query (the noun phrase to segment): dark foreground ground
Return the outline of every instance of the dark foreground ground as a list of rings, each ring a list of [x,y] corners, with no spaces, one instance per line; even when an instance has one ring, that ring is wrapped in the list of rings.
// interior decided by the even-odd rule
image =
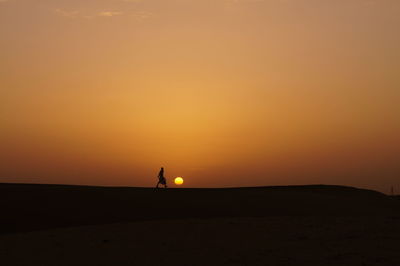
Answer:
[[[160,190],[137,188],[108,188],[38,185],[20,185],[2,184],[0,188],[1,226],[0,243],[0,265],[156,265],[400,265],[400,202],[398,198],[386,196],[377,192],[337,186],[314,186],[216,189],[182,189]]]

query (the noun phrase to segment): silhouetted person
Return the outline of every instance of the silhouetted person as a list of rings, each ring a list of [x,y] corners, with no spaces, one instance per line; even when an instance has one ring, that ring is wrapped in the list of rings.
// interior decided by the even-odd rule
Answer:
[[[156,188],[159,188],[160,183],[162,186],[163,184],[165,188],[167,188],[166,179],[164,176],[164,168],[162,167],[158,175],[159,180],[157,184]]]

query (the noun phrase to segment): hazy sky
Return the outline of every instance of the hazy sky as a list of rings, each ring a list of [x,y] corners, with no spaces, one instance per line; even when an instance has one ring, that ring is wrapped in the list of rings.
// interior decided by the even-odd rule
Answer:
[[[275,185],[321,183],[350,185],[388,191],[392,184],[400,190],[400,1],[396,0],[0,0],[0,182],[28,182],[109,185],[153,186],[160,166],[165,166],[167,178],[183,176],[187,187],[202,187]]]

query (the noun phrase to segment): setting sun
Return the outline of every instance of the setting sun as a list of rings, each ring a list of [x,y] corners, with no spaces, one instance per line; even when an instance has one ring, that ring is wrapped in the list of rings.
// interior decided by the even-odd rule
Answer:
[[[177,177],[177,179],[176,177],[174,181],[176,185],[182,185],[184,181],[182,177]]]

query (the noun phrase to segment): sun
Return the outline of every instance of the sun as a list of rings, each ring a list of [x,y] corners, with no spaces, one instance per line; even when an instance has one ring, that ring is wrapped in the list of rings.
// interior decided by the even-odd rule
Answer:
[[[176,177],[174,181],[176,185],[182,185],[184,181],[182,177]]]

